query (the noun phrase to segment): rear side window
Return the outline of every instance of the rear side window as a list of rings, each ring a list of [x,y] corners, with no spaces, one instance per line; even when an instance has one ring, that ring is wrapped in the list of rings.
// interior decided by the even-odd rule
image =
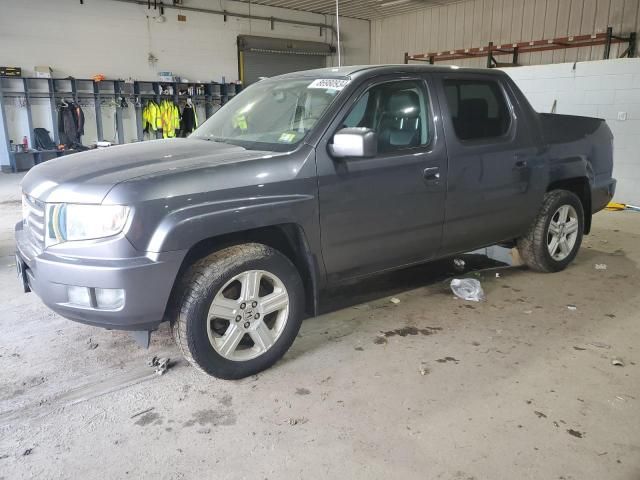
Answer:
[[[506,134],[510,126],[511,118],[503,93],[498,84],[494,81],[449,79],[444,81],[445,94],[452,121],[457,137],[461,140],[475,140],[499,137]]]

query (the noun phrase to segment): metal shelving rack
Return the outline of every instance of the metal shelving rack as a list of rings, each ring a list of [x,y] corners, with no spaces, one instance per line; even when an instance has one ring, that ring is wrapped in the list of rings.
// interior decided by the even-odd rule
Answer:
[[[518,66],[518,55],[524,53],[538,52],[583,47],[604,45],[603,59],[609,59],[611,44],[628,43],[627,47],[619,57],[634,57],[636,49],[636,32],[631,32],[626,36],[614,35],[612,27],[608,27],[606,33],[599,33],[587,35],[580,35],[538,40],[526,42],[508,43],[499,45],[492,42],[485,46],[422,54],[413,54],[405,53],[405,64],[415,60],[432,64],[436,62],[473,58],[486,57],[488,68]],[[511,62],[498,62],[495,56],[511,55]]]
[[[118,144],[125,144],[122,100],[134,102],[137,141],[145,141],[143,129],[142,112],[145,100],[152,99],[158,103],[165,98],[170,98],[178,105],[189,97],[197,104],[204,103],[206,119],[210,117],[217,109],[228,101],[242,89],[240,84],[224,84],[213,82],[178,82],[103,80],[98,82],[91,79],[24,77],[10,77],[0,77],[0,116],[6,121],[5,108],[9,98],[23,98],[27,119],[29,141],[33,142],[34,134],[32,107],[34,99],[48,99],[54,143],[59,144],[58,123],[58,105],[61,100],[70,98],[77,102],[82,99],[93,100],[98,141],[104,141],[102,109],[104,99],[111,99],[115,105],[115,127]],[[26,155],[32,157],[33,164],[37,164],[50,158],[74,152],[73,150],[31,151],[24,153],[11,151],[7,125],[5,124],[6,147],[10,163],[10,170],[14,172],[18,171],[18,158]],[[178,93],[191,88],[195,91],[193,95]],[[172,87],[173,94],[164,94],[168,87]],[[162,132],[156,132],[157,138],[162,138]]]

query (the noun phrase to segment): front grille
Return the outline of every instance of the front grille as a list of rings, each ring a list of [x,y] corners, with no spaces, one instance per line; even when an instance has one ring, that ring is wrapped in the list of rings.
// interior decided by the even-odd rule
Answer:
[[[37,199],[25,194],[23,197],[23,225],[26,238],[37,255],[44,250],[45,242],[45,204]]]

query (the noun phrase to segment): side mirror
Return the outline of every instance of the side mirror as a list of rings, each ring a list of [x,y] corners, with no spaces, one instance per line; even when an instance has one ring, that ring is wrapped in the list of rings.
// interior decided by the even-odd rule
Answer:
[[[333,140],[333,144],[329,146],[329,151],[332,156],[336,158],[357,157],[363,158],[370,157],[374,157],[377,153],[377,136],[375,132],[368,128],[344,128],[335,133]]]

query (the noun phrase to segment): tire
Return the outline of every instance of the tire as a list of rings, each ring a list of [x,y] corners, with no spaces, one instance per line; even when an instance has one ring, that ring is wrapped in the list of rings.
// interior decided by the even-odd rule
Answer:
[[[545,194],[540,211],[525,235],[516,242],[521,257],[529,268],[541,272],[557,272],[566,268],[576,256],[581,244],[584,228],[584,211],[581,201],[574,193],[564,190],[554,190]],[[563,211],[568,213],[566,226],[561,228]],[[553,241],[554,237],[560,238],[564,235],[566,243],[561,241],[554,245]],[[554,250],[554,256],[550,251]]]
[[[293,342],[300,328],[304,309],[304,293],[299,273],[288,258],[276,250],[262,244],[250,243],[224,248],[196,262],[185,272],[180,281],[172,327],[172,332],[177,345],[189,363],[203,372],[221,379],[239,379],[261,372],[276,363],[286,352]],[[266,313],[277,307],[275,311]]]

